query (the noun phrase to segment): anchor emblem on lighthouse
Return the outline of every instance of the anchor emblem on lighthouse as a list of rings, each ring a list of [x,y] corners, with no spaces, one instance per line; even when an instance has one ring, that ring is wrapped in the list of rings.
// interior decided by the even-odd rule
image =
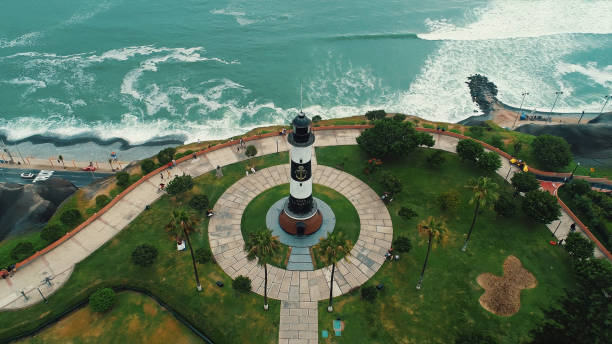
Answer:
[[[308,175],[308,171],[303,167],[305,166],[299,166],[296,170],[295,172],[295,176],[297,180],[302,181],[306,179]]]

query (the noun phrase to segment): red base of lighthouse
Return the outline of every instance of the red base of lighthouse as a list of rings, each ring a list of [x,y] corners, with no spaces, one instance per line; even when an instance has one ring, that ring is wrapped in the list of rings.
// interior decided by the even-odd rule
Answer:
[[[285,211],[281,211],[279,218],[279,223],[282,229],[286,232],[293,235],[308,235],[313,233],[319,230],[321,226],[323,218],[319,210],[310,218],[301,220],[292,218],[285,213]]]

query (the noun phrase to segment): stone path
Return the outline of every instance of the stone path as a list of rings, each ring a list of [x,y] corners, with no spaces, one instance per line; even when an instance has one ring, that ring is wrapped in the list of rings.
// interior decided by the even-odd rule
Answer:
[[[287,270],[310,271],[315,270],[312,262],[312,258],[310,254],[310,251],[308,247],[291,247],[291,252],[287,266]]]
[[[296,344],[300,343],[309,344],[318,344],[318,321],[317,302],[305,301],[307,302],[299,302],[281,301],[281,306],[279,328],[279,344]]]

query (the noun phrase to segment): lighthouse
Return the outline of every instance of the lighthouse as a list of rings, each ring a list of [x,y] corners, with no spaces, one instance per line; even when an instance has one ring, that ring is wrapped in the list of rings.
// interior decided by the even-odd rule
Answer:
[[[315,136],[311,129],[311,120],[301,111],[292,121],[293,130],[288,136],[288,141],[291,145],[290,154],[290,194],[279,217],[279,222],[284,231],[294,235],[306,235],[314,233],[320,228],[322,221],[322,217],[317,208],[317,204],[312,195],[312,170],[311,161],[313,145],[315,140]]]

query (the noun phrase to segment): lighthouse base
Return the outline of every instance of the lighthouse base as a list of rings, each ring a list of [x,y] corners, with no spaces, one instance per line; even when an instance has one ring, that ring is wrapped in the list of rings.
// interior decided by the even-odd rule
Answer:
[[[282,229],[286,232],[290,234],[300,236],[305,235],[309,235],[318,231],[321,227],[323,221],[323,217],[318,209],[311,217],[304,219],[297,219],[289,216],[285,210],[282,210],[279,216],[279,224]]]

